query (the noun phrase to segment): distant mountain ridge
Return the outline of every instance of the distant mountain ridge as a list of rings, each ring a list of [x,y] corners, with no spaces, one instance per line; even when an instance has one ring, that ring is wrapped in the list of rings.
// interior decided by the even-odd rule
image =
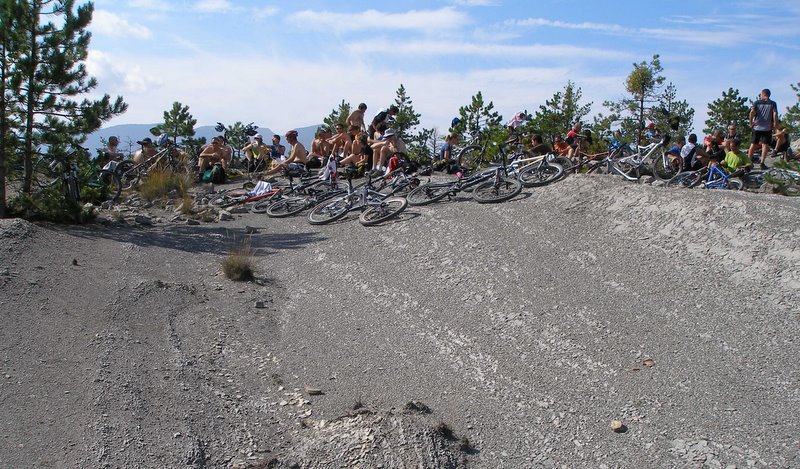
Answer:
[[[149,130],[157,124],[122,124],[101,129],[89,135],[83,146],[89,149],[91,154],[95,155],[95,150],[103,147],[102,139],[106,140],[113,135],[120,138],[120,150],[127,154],[140,148],[136,142],[147,137],[153,137]],[[296,129],[298,133],[298,139],[308,150],[319,125],[314,125]],[[200,126],[195,128],[195,138],[205,137],[209,142],[212,137],[221,134],[214,129],[214,126]],[[281,142],[285,145],[285,131],[279,133],[265,127],[258,127],[258,131],[263,137],[265,143],[270,144],[272,135],[276,134],[281,135]]]

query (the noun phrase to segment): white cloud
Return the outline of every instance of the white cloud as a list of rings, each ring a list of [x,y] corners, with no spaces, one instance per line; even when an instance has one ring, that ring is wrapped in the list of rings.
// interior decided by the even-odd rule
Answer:
[[[388,40],[372,40],[368,41],[356,42],[346,45],[351,52],[358,55],[369,53],[384,52],[390,49],[393,54],[411,55],[416,57],[429,56],[481,56],[515,58],[551,58],[560,59],[566,57],[584,57],[588,60],[621,59],[629,59],[633,57],[631,54],[615,50],[565,45],[544,45],[540,44],[518,45],[512,45],[485,43],[478,43],[418,40],[397,42]]]
[[[143,69],[139,62],[128,63],[123,59],[115,58],[105,52],[95,49],[90,49],[86,62],[87,71],[89,75],[96,78],[104,91],[111,95],[125,95],[129,93],[141,93],[163,84],[158,75]]]
[[[110,36],[119,37],[131,37],[141,39],[149,39],[152,35],[151,30],[143,25],[129,22],[125,19],[113,13],[103,10],[98,10],[94,12],[90,28],[93,32]]]
[[[353,13],[335,13],[331,12],[306,10],[295,13],[288,17],[288,21],[306,28],[324,31],[349,32],[367,30],[406,30],[429,31],[443,29],[456,29],[470,23],[470,18],[465,14],[451,7],[446,7],[436,10],[413,10],[402,13],[387,13],[372,9],[366,11]]]
[[[235,8],[230,1],[226,0],[202,0],[195,4],[195,8],[200,11],[205,12],[225,12],[234,10]]]

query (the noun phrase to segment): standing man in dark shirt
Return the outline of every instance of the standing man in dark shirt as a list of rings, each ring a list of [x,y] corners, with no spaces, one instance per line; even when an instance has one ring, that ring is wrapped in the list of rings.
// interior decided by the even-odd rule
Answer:
[[[760,166],[762,170],[767,168],[765,162],[772,137],[772,133],[778,120],[777,115],[777,106],[775,102],[770,99],[770,89],[763,89],[758,100],[754,103],[749,115],[749,120],[753,130],[751,144],[748,151],[748,158],[752,161],[760,161],[752,158],[757,145],[761,145],[761,151]]]

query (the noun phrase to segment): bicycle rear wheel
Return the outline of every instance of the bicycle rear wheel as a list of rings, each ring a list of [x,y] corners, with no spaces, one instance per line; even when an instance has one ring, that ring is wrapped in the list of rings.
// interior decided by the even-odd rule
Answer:
[[[458,162],[460,166],[470,170],[474,170],[489,163],[485,159],[481,147],[477,145],[470,145],[461,150],[458,155]]]
[[[440,200],[447,196],[451,191],[450,184],[442,183],[429,183],[417,187],[409,192],[406,196],[409,205],[416,206],[427,205]]]
[[[678,173],[678,169],[672,164],[674,162],[670,158],[661,156],[663,157],[656,157],[653,163],[652,169],[652,173],[654,177],[662,181],[668,181]]]
[[[88,187],[98,190],[101,199],[115,202],[119,199],[122,189],[121,181],[118,174],[112,171],[106,170],[102,170],[92,176],[87,183]]]
[[[132,161],[123,161],[117,165],[115,171],[118,175],[120,179],[122,188],[124,190],[130,189],[136,186],[140,182],[141,178],[140,168],[136,167]]]
[[[692,188],[696,186],[700,177],[699,173],[695,171],[685,171],[677,174],[668,181],[667,180],[666,186],[671,187],[675,187]]]
[[[408,204],[407,199],[400,197],[392,197],[382,200],[380,205],[371,205],[359,215],[359,222],[365,226],[371,226],[382,222],[394,217],[403,211],[404,211]]]
[[[308,215],[308,220],[310,224],[315,225],[327,224],[342,218],[349,212],[353,205],[353,201],[349,195],[332,200],[324,201],[313,208]]]
[[[537,187],[546,185],[560,179],[564,172],[563,167],[556,163],[550,163],[542,162],[529,165],[521,169],[517,176],[524,187]]]
[[[282,218],[290,216],[300,212],[308,207],[308,199],[301,197],[286,197],[267,206],[265,211],[268,216],[274,218]]]
[[[522,189],[522,183],[517,179],[504,176],[499,176],[496,178],[492,178],[474,187],[473,192],[473,199],[480,203],[499,203],[511,199],[520,193]]]

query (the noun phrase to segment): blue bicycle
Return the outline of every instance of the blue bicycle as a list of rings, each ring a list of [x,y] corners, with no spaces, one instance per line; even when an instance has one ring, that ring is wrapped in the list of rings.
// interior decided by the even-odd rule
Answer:
[[[691,188],[698,187],[712,189],[742,190],[744,185],[742,180],[737,177],[744,173],[744,170],[738,170],[731,174],[726,172],[718,165],[708,167],[695,171],[687,171],[681,172],[676,175],[667,182],[666,186]]]

